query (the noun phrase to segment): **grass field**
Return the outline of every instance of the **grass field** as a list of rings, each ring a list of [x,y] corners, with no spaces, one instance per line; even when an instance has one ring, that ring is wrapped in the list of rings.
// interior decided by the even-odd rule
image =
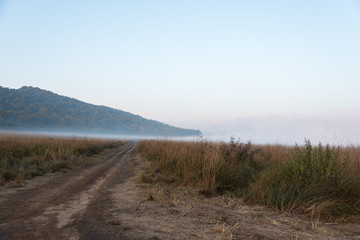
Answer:
[[[75,167],[76,166],[82,166],[90,163],[92,156],[100,153],[106,149],[121,146],[123,142],[112,140],[106,140],[78,138],[29,137],[23,136],[16,136],[0,135],[0,184],[5,184],[10,182],[22,184],[25,179],[29,179],[35,176],[38,176],[48,172],[54,172]]]
[[[138,146],[139,152],[149,160],[149,170],[141,176],[143,182],[174,182],[181,184],[198,187],[201,193],[208,195],[224,194],[235,197],[242,197],[249,203],[259,203],[288,212],[305,214],[312,218],[322,218],[330,221],[347,220],[359,220],[360,212],[360,148],[356,146],[342,147],[323,146],[320,144],[315,146],[307,139],[303,145],[293,147],[277,145],[253,145],[249,142],[244,144],[232,138],[229,143],[219,143],[203,141],[197,142],[151,141],[141,141]]]

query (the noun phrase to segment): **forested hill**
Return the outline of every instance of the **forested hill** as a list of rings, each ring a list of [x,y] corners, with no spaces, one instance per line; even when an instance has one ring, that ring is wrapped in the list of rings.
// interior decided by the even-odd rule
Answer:
[[[146,119],[140,116],[119,110],[103,106],[92,105],[72,98],[58,95],[52,92],[32,87],[23,87],[19,89],[12,89],[0,87],[0,128],[5,129],[25,129],[48,130],[81,131],[96,133],[107,133],[136,135],[169,136],[195,136],[202,133],[197,130],[179,128],[156,121]]]

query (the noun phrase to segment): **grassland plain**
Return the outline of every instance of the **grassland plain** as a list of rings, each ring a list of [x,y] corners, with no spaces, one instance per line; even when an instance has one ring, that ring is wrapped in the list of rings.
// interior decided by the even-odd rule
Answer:
[[[204,141],[196,142],[152,141],[141,141],[138,146],[139,152],[149,160],[149,169],[141,177],[141,181],[150,183],[163,182],[170,183],[174,182],[182,185],[197,187],[202,194],[215,196],[222,195],[241,198],[248,203],[259,203],[281,211],[282,212],[303,214],[312,219],[321,219],[329,222],[340,221],[359,221],[360,211],[360,175],[359,158],[360,148],[355,146],[343,147],[334,147],[318,145],[314,147],[308,139],[302,147],[297,145],[293,147],[277,145],[253,145],[249,142],[242,143],[232,138],[229,143],[216,143]]]
[[[44,179],[48,176],[31,179],[23,188],[10,188],[2,187],[2,212],[3,223],[0,218],[0,236],[2,230],[12,239],[33,239],[31,238],[12,238],[13,234],[20,236],[27,234],[54,236],[54,231],[66,239],[75,236],[86,239],[331,239],[360,239],[360,229],[357,214],[352,213],[359,201],[354,187],[342,194],[331,195],[332,201],[351,203],[357,196],[357,201],[350,206],[350,214],[347,210],[338,215],[317,205],[317,199],[307,208],[308,199],[298,197],[312,195],[303,193],[308,186],[332,179],[331,184],[336,184],[335,179],[350,179],[356,187],[357,179],[351,174],[359,171],[358,156],[360,150],[356,147],[338,148],[318,146],[313,147],[308,140],[304,146],[289,147],[278,145],[255,146],[250,143],[242,143],[233,139],[228,143],[156,141],[143,141],[138,143],[138,152],[130,152],[106,154],[111,148],[100,153],[108,156],[106,161],[100,161],[88,168],[81,168],[38,183],[33,181]],[[271,189],[276,187],[278,176],[275,172],[283,176],[297,176],[294,181],[284,178],[286,184],[298,184],[297,192],[290,194]],[[282,196],[281,192],[286,196],[298,196],[296,201],[281,205],[275,195]],[[101,159],[90,157],[82,156],[84,163],[75,163],[74,167]],[[128,151],[133,150],[133,144],[128,143],[120,146]],[[73,212],[76,205],[80,205],[80,210]],[[43,138],[52,141],[63,139]],[[354,199],[348,196],[353,191]],[[7,190],[18,190],[7,194]],[[63,217],[67,220],[68,225],[63,222]],[[85,182],[91,183],[87,188]],[[302,182],[305,176],[308,181]],[[69,189],[73,185],[78,187]]]
[[[24,180],[39,176],[49,172],[65,171],[75,167],[88,165],[98,160],[92,156],[100,153],[106,149],[113,149],[125,143],[114,140],[89,139],[83,138],[67,138],[45,137],[32,137],[22,136],[0,135],[0,185],[20,185],[24,183]]]

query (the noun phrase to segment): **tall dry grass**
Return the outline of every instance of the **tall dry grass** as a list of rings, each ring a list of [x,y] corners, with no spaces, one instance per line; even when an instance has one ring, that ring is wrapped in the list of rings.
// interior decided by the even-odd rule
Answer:
[[[138,149],[142,154],[150,160],[151,171],[153,178],[170,181],[181,180],[188,184],[194,184],[200,186],[203,193],[211,194],[220,191],[225,191],[228,189],[233,191],[238,190],[238,185],[246,185],[250,183],[257,173],[252,168],[261,167],[255,158],[255,151],[250,143],[243,144],[232,139],[229,144],[208,142],[207,141],[195,142],[157,141],[149,140],[139,142]]]
[[[143,177],[145,181],[164,181],[171,182],[176,181],[186,184],[200,186],[201,192],[209,194],[226,193],[235,196],[242,196],[246,201],[261,203],[277,208],[282,211],[303,213],[328,219],[348,218],[360,215],[360,148],[355,146],[346,147],[314,146],[307,139],[304,145],[294,147],[278,145],[254,145],[237,141],[232,138],[229,143],[196,142],[155,141],[149,140],[140,142],[137,149],[150,160],[150,170],[148,175]]]
[[[55,172],[64,169],[71,168],[78,165],[82,165],[86,163],[87,156],[91,156],[100,153],[105,149],[120,146],[121,142],[106,140],[78,138],[60,138],[38,137],[16,136],[0,135],[0,184],[2,184],[13,181],[20,183],[35,176],[41,175],[47,172]]]

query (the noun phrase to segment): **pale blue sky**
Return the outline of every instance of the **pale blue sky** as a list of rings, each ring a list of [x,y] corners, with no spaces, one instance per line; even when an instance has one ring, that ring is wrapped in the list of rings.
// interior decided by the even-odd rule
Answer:
[[[244,119],[267,119],[274,116],[289,117],[306,117],[333,116],[336,112],[356,113],[360,112],[360,1],[351,0],[287,1],[226,1],[193,0],[185,1],[70,1],[24,0],[0,1],[0,86],[18,88],[25,85],[38,87],[98,105],[104,105],[128,111],[145,117],[180,126],[201,129],[216,133],[218,125],[229,126],[229,122]],[[282,141],[274,135],[274,140]]]

